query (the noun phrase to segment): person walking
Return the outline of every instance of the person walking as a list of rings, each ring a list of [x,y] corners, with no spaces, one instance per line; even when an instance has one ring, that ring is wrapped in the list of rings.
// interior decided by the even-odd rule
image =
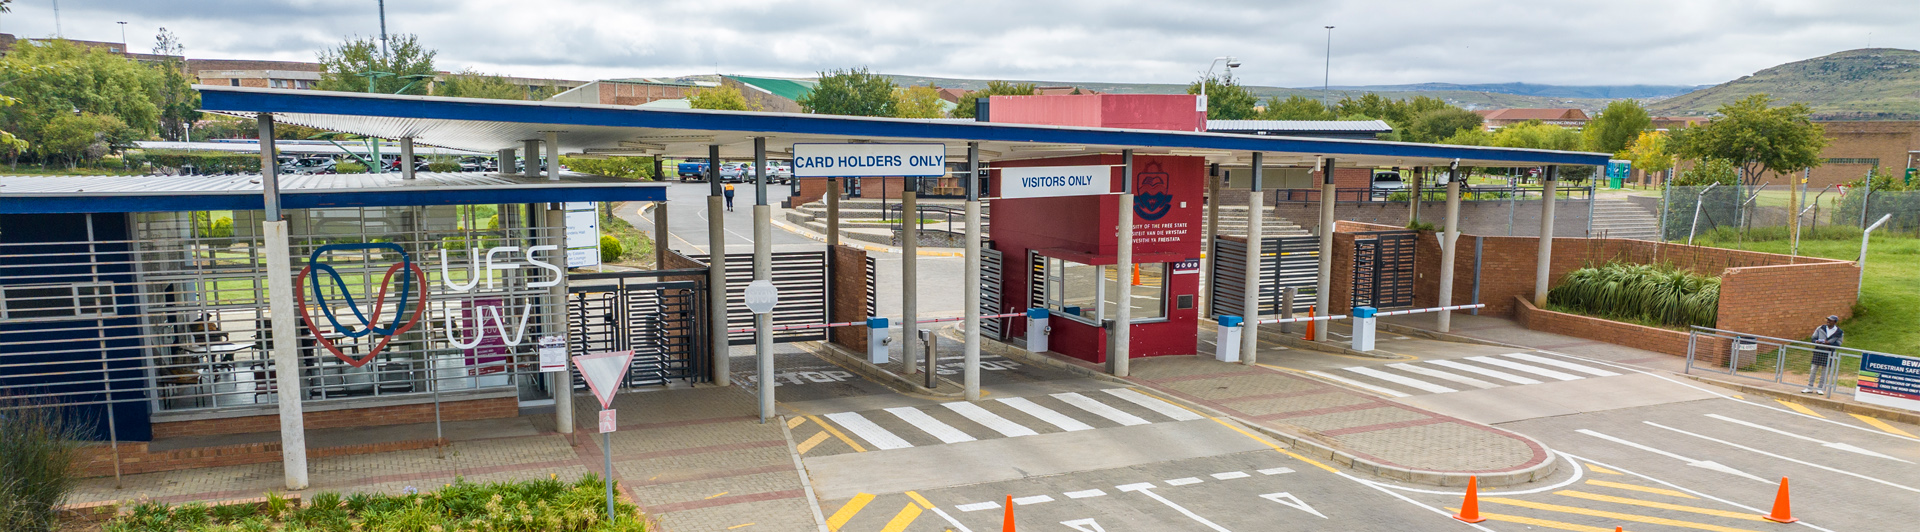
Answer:
[[[725,209],[728,213],[734,211],[733,203],[735,194],[735,189],[733,185],[729,183],[724,185],[723,192],[725,203]]]
[[[1831,384],[1827,379],[1827,368],[1834,354],[1834,347],[1840,347],[1843,341],[1844,333],[1838,326],[1839,316],[1829,315],[1825,324],[1816,328],[1812,334],[1811,341],[1820,346],[1813,349],[1811,362],[1810,375],[1807,387],[1801,393],[1819,393]]]

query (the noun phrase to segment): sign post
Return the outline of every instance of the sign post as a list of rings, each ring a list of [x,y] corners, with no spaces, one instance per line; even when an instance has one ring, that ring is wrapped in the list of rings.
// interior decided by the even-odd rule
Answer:
[[[602,447],[605,470],[603,481],[606,488],[607,513],[609,521],[614,520],[614,485],[611,455],[610,435],[617,427],[615,412],[611,407],[611,401],[628,371],[633,357],[633,350],[576,356],[572,360],[582,377],[602,406],[599,419],[599,428],[603,438]]]
[[[744,295],[747,306],[755,315],[756,325],[756,359],[758,363],[758,392],[761,423],[765,423],[774,413],[774,380],[771,350],[770,312],[778,304],[778,290],[768,279],[756,279],[746,287]]]

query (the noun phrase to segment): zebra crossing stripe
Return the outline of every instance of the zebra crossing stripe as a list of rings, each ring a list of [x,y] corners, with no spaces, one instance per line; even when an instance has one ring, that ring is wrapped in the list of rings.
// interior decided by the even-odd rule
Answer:
[[[993,430],[1007,437],[1030,436],[1039,434],[1037,432],[999,416],[971,402],[956,401],[941,404],[945,407],[965,417],[969,420]]]
[[[1068,404],[1110,420],[1125,426],[1145,425],[1151,422],[1092,399],[1078,393],[1054,393],[1052,396]]]
[[[1409,394],[1368,384],[1323,372],[1315,370],[1305,372],[1307,373],[1330,380],[1350,385],[1392,397],[1409,397]]]
[[[1417,374],[1452,381],[1483,389],[1487,389],[1499,387],[1499,385],[1473,378],[1416,365],[1409,363],[1391,363],[1386,366]]]
[[[1622,374],[1601,369],[1594,368],[1561,360],[1524,353],[1510,353],[1501,356],[1555,366],[1600,377],[1618,376]]]
[[[1188,421],[1204,419],[1200,415],[1186,409],[1146,395],[1129,388],[1109,388],[1101,391],[1179,421]]]
[[[1367,367],[1348,367],[1343,369],[1347,371],[1433,393],[1449,393],[1459,391],[1455,389],[1407,377],[1381,371]]]
[[[1537,367],[1488,356],[1465,357],[1469,360],[1535,374],[1563,381],[1578,380],[1584,378],[1579,376]]]
[[[909,407],[885,408],[886,411],[895,415],[910,424],[948,444],[972,441],[977,439],[959,430],[936,419],[917,409]]]
[[[826,414],[827,418],[839,424],[879,449],[886,450],[913,447],[911,444],[856,413],[849,412]]]
[[[1445,367],[1474,373],[1522,385],[1535,384],[1540,384],[1541,381],[1504,372],[1461,363],[1450,360],[1429,360],[1428,363]]]
[[[1036,418],[1054,425],[1062,430],[1069,431],[1091,430],[1093,427],[1067,416],[1041,406],[1025,398],[1015,397],[996,399],[1000,402]]]

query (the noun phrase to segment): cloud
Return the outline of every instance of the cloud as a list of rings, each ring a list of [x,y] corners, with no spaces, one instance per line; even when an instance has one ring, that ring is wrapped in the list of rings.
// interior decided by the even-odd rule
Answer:
[[[1518,81],[1553,84],[1714,84],[1781,63],[1867,46],[1920,48],[1920,39],[1901,24],[1920,17],[1920,3],[1797,0],[1567,0],[1554,2],[1371,0],[1262,1],[1258,0],[978,0],[974,2],[892,2],[877,0],[688,0],[649,3],[609,0],[387,0],[388,32],[416,34],[439,53],[440,68],[579,79],[723,72],[798,76],[864,65],[880,72],[929,76],[1151,83],[1190,82],[1216,56],[1233,55],[1245,65],[1235,75],[1257,85],[1318,86],[1322,80],[1329,24],[1333,29],[1331,79],[1337,85],[1437,82],[1469,83]],[[70,0],[60,14],[62,30],[70,39],[119,40],[119,21],[129,21],[127,38],[134,50],[149,48],[155,28],[165,26],[183,38],[190,56],[312,61],[320,50],[346,39],[380,33],[374,2],[311,0]],[[49,2],[28,0],[0,19],[0,31],[34,37],[55,33]]]

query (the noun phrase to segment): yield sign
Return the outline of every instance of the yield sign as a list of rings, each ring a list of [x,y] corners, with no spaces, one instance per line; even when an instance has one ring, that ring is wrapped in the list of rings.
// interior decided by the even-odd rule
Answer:
[[[610,408],[612,398],[628,369],[633,357],[633,350],[576,356],[572,359],[590,389],[600,401],[603,409]]]

